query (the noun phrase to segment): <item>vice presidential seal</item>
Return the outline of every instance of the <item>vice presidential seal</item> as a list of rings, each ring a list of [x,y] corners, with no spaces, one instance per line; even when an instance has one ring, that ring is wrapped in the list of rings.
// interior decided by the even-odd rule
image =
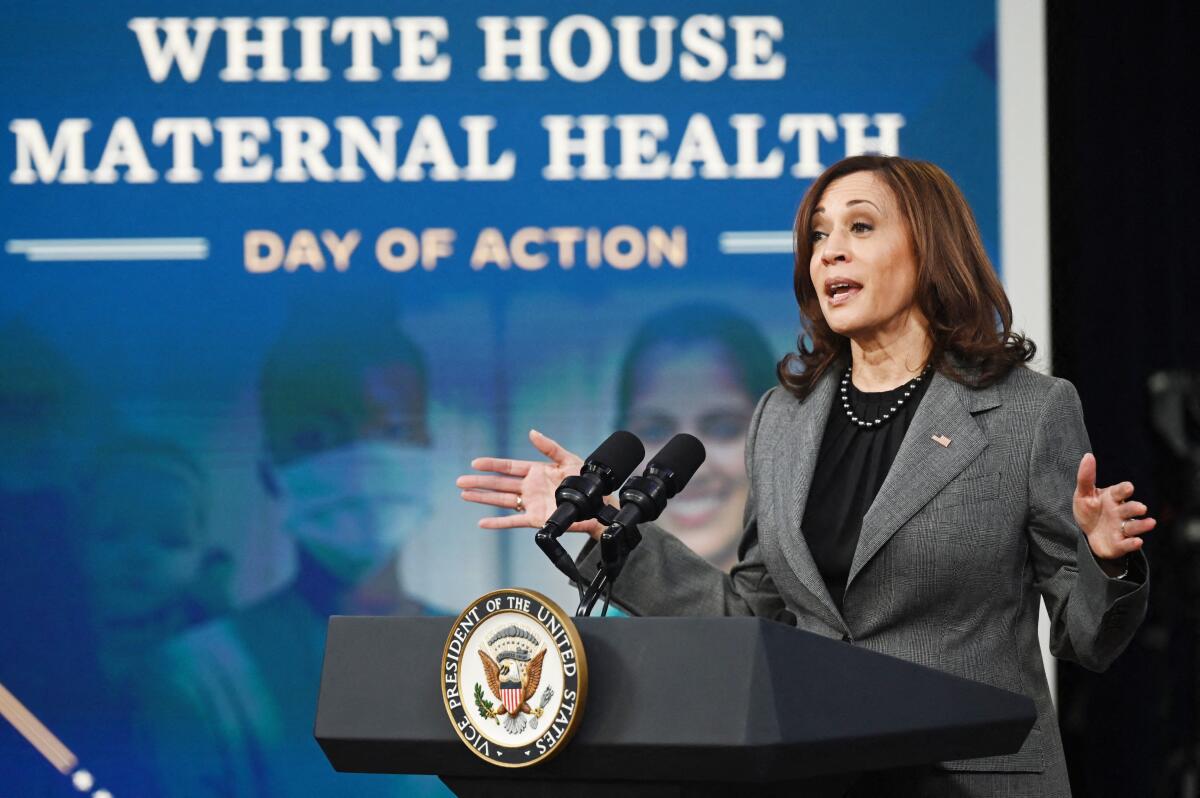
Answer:
[[[476,600],[457,618],[448,638],[442,660],[442,690],[446,709],[458,735],[471,750],[492,764],[505,767],[525,767],[548,759],[561,750],[575,732],[585,704],[587,688],[587,668],[582,643],[569,616],[551,600],[532,590],[508,589],[492,592]]]

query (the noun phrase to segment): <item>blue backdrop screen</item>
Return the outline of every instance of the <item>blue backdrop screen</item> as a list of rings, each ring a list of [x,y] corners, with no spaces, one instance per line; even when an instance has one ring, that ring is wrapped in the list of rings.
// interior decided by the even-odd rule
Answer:
[[[986,2],[717,2],[700,14],[687,2],[354,4],[243,2],[232,18],[196,2],[138,3],[31,5],[0,31],[5,137],[0,153],[3,290],[0,294],[0,681],[71,753],[58,761],[0,723],[0,793],[19,795],[293,795],[442,794],[436,779],[334,775],[310,735],[326,617],[334,612],[448,613],[495,586],[527,585],[571,606],[574,593],[536,551],[530,531],[484,532],[475,524],[486,508],[461,501],[454,479],[480,454],[538,457],[527,436],[534,427],[583,455],[619,425],[636,431],[652,449],[680,430],[704,440],[710,458],[663,523],[720,568],[731,564],[747,482],[740,456],[748,415],[799,331],[791,284],[791,222],[805,189],[822,168],[849,154],[880,152],[935,160],[964,188],[994,260],[999,244],[995,6]]]

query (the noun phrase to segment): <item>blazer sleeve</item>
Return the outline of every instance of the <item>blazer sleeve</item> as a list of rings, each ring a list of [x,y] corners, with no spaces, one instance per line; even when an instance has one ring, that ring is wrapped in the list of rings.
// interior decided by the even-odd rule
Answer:
[[[1072,503],[1079,460],[1090,448],[1078,394],[1070,381],[1055,379],[1036,424],[1030,456],[1028,531],[1035,586],[1044,598],[1051,623],[1050,647],[1053,654],[1098,672],[1105,670],[1129,643],[1145,615],[1148,603],[1149,575],[1145,554],[1140,550],[1129,556],[1129,575],[1124,579],[1109,578],[1101,569],[1073,515]]]
[[[635,615],[662,616],[760,616],[794,624],[794,618],[787,609],[767,570],[760,548],[755,507],[755,481],[752,469],[754,443],[764,407],[775,389],[771,389],[759,402],[752,417],[746,440],[746,467],[750,485],[743,521],[743,535],[739,545],[738,561],[729,574],[725,573],[694,553],[677,538],[656,524],[641,524],[642,542],[631,554],[614,588],[613,597],[615,602]],[[592,580],[599,567],[599,545],[590,539],[578,556],[577,563],[585,579]]]

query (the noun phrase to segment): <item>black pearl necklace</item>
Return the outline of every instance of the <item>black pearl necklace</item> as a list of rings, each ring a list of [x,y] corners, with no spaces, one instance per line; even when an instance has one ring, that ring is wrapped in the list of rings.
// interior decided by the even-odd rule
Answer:
[[[932,364],[927,364],[920,374],[908,383],[899,399],[885,412],[878,418],[871,420],[861,419],[855,414],[851,405],[848,392],[850,384],[852,368],[848,365],[841,381],[840,389],[842,406],[849,420],[860,428],[875,428],[883,425],[896,414],[932,369]]]

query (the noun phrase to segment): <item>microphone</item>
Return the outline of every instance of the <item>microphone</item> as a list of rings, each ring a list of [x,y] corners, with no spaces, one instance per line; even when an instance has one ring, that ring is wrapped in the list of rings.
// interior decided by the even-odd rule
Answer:
[[[578,582],[581,578],[572,559],[557,540],[573,523],[606,515],[604,497],[612,492],[626,480],[645,456],[644,446],[636,436],[624,430],[618,430],[610,435],[585,461],[579,475],[566,477],[555,491],[557,507],[535,538],[538,545],[561,572]]]
[[[636,528],[638,523],[656,520],[660,516],[669,500],[683,490],[705,459],[706,454],[703,444],[692,435],[681,433],[674,436],[649,463],[642,476],[631,478],[621,489],[619,495],[621,507],[604,533],[601,540],[602,561],[611,582],[619,573],[628,555],[642,540]]]

